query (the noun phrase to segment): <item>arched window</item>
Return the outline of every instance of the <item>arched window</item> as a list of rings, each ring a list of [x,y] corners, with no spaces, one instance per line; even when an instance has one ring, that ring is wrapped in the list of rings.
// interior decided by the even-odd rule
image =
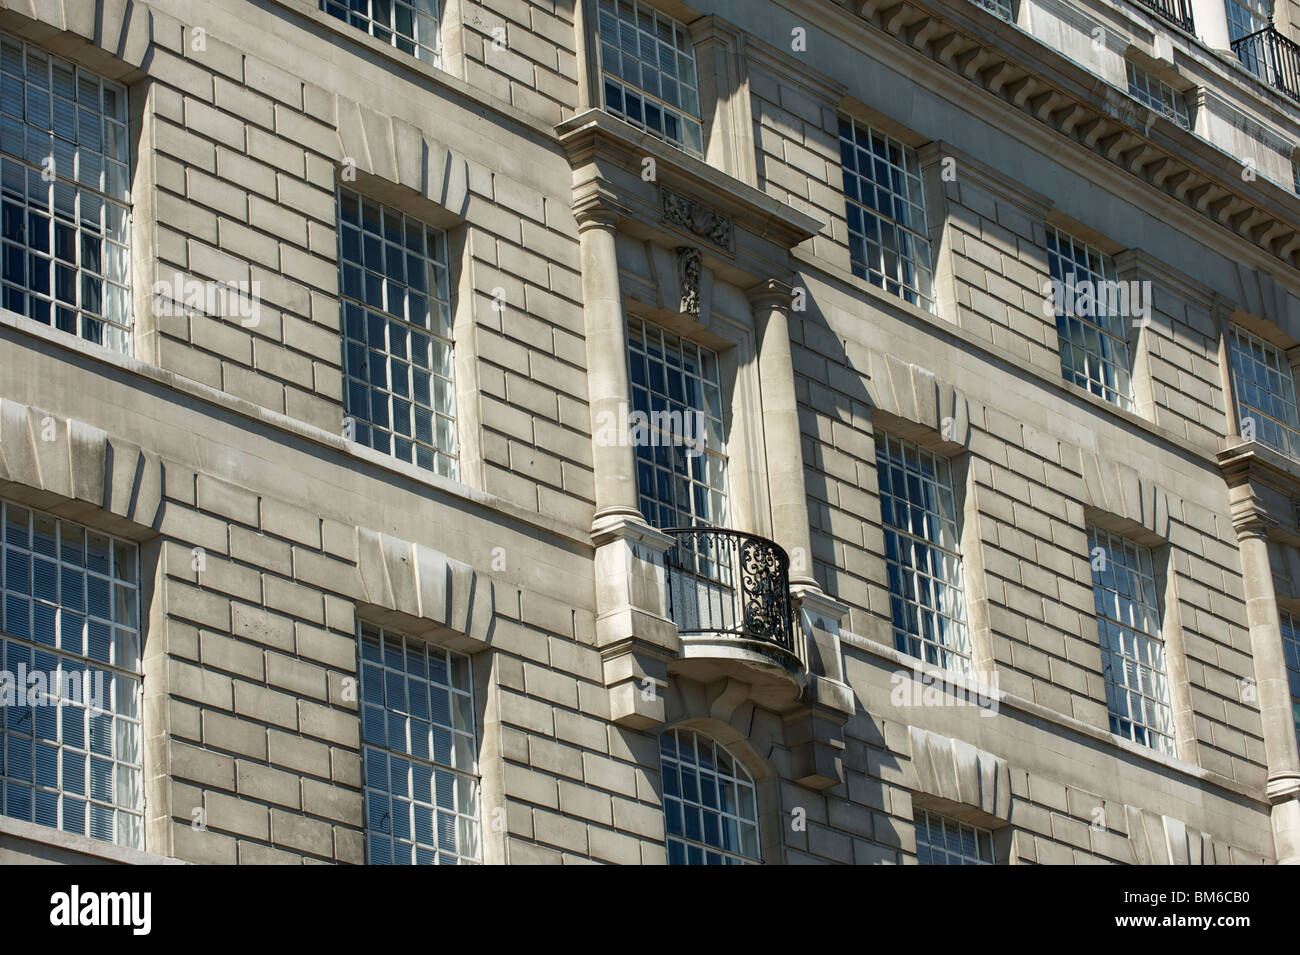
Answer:
[[[752,778],[740,762],[712,739],[693,731],[673,729],[661,734],[661,764],[663,779],[666,839],[669,863],[679,865],[739,865],[761,861],[758,836],[756,792]]]

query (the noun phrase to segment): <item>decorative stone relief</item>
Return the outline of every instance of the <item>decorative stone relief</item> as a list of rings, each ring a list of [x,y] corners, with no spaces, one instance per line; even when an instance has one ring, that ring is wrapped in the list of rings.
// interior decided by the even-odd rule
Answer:
[[[693,200],[664,189],[662,193],[665,220],[669,223],[682,227],[728,251],[732,251],[733,230],[731,221],[713,210]]]
[[[696,316],[700,315],[700,286],[702,263],[701,251],[697,248],[689,247],[679,247],[676,251],[678,276],[680,284],[681,296],[679,309],[680,313]]]

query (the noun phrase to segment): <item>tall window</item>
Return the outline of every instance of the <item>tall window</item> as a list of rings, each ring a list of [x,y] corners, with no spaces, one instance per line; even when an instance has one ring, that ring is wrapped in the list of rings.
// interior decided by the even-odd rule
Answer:
[[[1184,95],[1130,61],[1126,63],[1128,78],[1128,92],[1135,98],[1157,112],[1162,114],[1183,128],[1190,130],[1191,126],[1190,116]]]
[[[1271,13],[1271,0],[1225,0],[1230,41],[1235,41],[1258,31],[1267,26]]]
[[[129,188],[126,90],[67,61],[10,36],[0,34],[0,187],[3,205],[0,239],[0,304],[7,309],[125,354],[131,352],[129,280]]]
[[[480,861],[479,786],[471,663],[468,657],[367,624],[361,624],[361,689],[367,856],[369,864],[466,864]]]
[[[6,816],[134,848],[142,848],[141,638],[138,599],[138,556],[136,546],[41,513],[3,502],[0,507],[3,596],[0,619],[0,810]]]
[[[723,444],[722,396],[718,356],[713,351],[636,319],[629,319],[629,357],[633,412],[637,415],[631,435],[636,448],[640,507],[648,523],[657,527],[706,525],[723,526],[727,521],[726,460]]]
[[[1173,731],[1165,659],[1151,550],[1098,528],[1089,528],[1090,559],[1111,731],[1167,754],[1174,754]]]
[[[1281,631],[1288,679],[1292,700],[1293,716],[1298,742],[1300,742],[1300,624],[1291,612],[1281,611],[1280,615]]]
[[[1284,352],[1237,326],[1231,326],[1227,334],[1230,360],[1238,409],[1239,429],[1244,439],[1257,441],[1291,457],[1300,457],[1300,415],[1298,411],[1292,370]]]
[[[1110,256],[1049,226],[1046,230],[1049,265],[1057,308],[1056,314],[1063,378],[1124,409],[1131,409],[1130,361],[1124,317],[1117,305],[1120,299],[1116,292],[1119,287],[1114,266]]]
[[[949,461],[910,442],[877,431],[876,438],[877,467],[895,643],[898,650],[947,669],[969,673],[971,652],[964,616],[955,498]]]
[[[599,0],[598,17],[599,53],[604,109],[628,122],[697,156],[703,155],[703,139],[694,48],[686,27],[640,0]]]
[[[345,405],[353,440],[453,479],[458,478],[458,446],[456,434],[452,329],[445,234],[395,209],[341,189],[339,237],[344,343]]]
[[[994,865],[992,834],[989,830],[976,827],[924,810],[917,810],[915,817],[915,823],[918,863],[922,865]]]
[[[441,13],[441,0],[320,0],[320,9],[337,18],[422,61],[435,66],[440,65],[439,28]]]
[[[933,275],[919,163],[914,151],[891,138],[848,117],[840,117],[840,140],[847,223],[853,273],[913,304],[933,312]]]
[[[740,865],[761,861],[758,835],[756,791],[751,775],[727,750],[708,737],[688,730],[671,729],[660,735],[666,839],[669,865]]]

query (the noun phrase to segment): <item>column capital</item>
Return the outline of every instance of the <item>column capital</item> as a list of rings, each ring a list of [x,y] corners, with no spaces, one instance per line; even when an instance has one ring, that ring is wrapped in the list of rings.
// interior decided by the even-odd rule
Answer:
[[[608,197],[598,194],[592,194],[581,199],[575,200],[572,211],[580,234],[590,229],[600,229],[610,231],[616,230],[624,214]]]
[[[776,279],[768,279],[746,290],[746,294],[751,304],[752,309],[757,310],[761,308],[776,309],[786,312],[790,310],[794,291],[791,285]]]

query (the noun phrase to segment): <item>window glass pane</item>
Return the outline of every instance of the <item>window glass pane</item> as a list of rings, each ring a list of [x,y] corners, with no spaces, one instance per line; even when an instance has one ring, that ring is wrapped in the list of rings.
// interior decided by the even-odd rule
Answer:
[[[1089,530],[1089,551],[1105,681],[1112,732],[1174,756],[1174,737],[1164,662],[1164,651],[1152,553],[1147,548],[1093,526]]]
[[[1183,95],[1156,77],[1132,63],[1126,63],[1129,94],[1157,112],[1165,116],[1186,130],[1191,128],[1190,115]]]
[[[1300,740],[1300,624],[1292,613],[1285,611],[1280,611],[1280,620],[1285,660],[1298,742]]]
[[[916,810],[915,822],[918,862],[923,865],[994,865],[991,832],[965,823],[924,810]]]
[[[1083,242],[1063,233],[1049,225],[1046,229],[1049,267],[1055,301],[1060,353],[1063,377],[1114,404],[1126,409],[1132,409],[1129,381],[1130,360],[1123,304],[1127,299],[1127,292],[1122,290],[1111,258]]]
[[[1230,41],[1236,41],[1266,27],[1272,12],[1269,0],[1225,0]],[[1257,64],[1246,62],[1247,68],[1253,68]]]
[[[0,713],[0,747],[9,755],[0,762],[0,813],[135,848],[143,848],[140,704],[141,678],[136,544],[109,539],[68,521],[0,501],[0,558],[5,594],[0,606],[0,668],[11,674],[20,699]],[[131,570],[129,576],[108,563],[110,549],[118,553],[118,567]],[[126,651],[112,652],[113,632]]]
[[[439,30],[442,4],[441,0],[319,0],[319,9],[368,33],[381,41],[434,66],[440,66]]]
[[[429,284],[427,276],[446,271],[446,244],[441,233],[392,209],[342,189],[339,195],[341,298],[346,414],[352,423],[350,438],[401,459],[455,479],[458,474],[458,448],[455,433],[455,395],[451,330],[451,306],[444,278]],[[361,210],[362,233],[346,225]]]
[[[635,383],[629,439],[636,448],[641,509],[651,526],[726,526],[726,466],[719,363],[716,353],[634,318],[628,322],[630,379]]]
[[[886,550],[886,562],[896,649],[930,663],[962,672],[971,672],[971,650],[964,618],[961,562],[958,546],[958,524],[949,460],[882,431],[875,435],[878,479]]]
[[[0,86],[0,109],[4,114],[0,148],[0,177],[4,184],[3,210],[0,214],[0,306],[122,353],[130,352],[128,221],[130,208],[125,88],[15,38],[0,34],[8,67]]]
[[[477,771],[473,692],[470,658],[364,623],[361,629],[361,681],[363,756],[368,856],[369,864],[433,864],[440,859],[467,864],[480,862]]]
[[[687,730],[670,729],[660,736],[661,770],[665,780],[664,793],[665,831],[670,864],[745,864],[761,860],[758,842],[756,800],[753,780],[742,764],[709,737]]]
[[[599,52],[605,110],[634,125],[699,157],[704,153],[695,56],[686,27],[640,0],[621,0],[617,3],[602,1],[598,13]]]
[[[1300,458],[1300,418],[1298,414],[1292,369],[1285,354],[1279,349],[1235,324],[1228,331],[1229,358],[1236,394],[1240,433],[1247,440],[1255,440],[1291,457]]]
[[[898,142],[847,117],[840,118],[840,146],[852,267],[855,274],[917,306],[933,312],[933,276],[923,194],[915,153]]]

